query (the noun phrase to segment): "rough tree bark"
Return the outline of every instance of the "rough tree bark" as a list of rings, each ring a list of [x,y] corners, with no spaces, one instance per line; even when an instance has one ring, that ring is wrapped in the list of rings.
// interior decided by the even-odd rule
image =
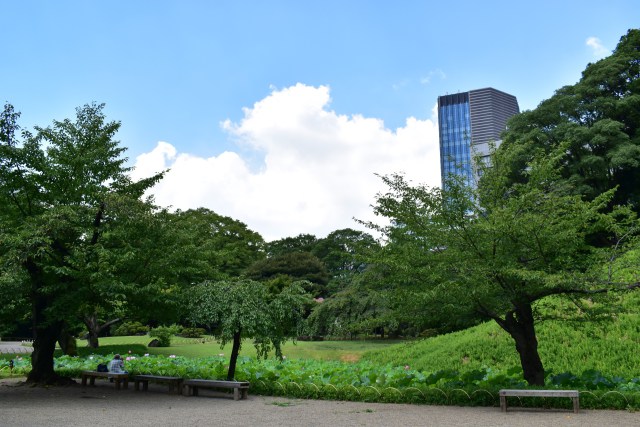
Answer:
[[[503,320],[496,319],[499,325],[514,339],[520,359],[524,377],[529,385],[544,385],[545,371],[538,350],[538,343],[535,331],[535,325],[532,308],[530,303],[519,303],[515,305],[515,309],[507,314]]]

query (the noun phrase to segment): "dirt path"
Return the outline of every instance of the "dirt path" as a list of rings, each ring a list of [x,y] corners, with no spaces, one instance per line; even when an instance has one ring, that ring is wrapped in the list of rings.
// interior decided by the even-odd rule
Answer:
[[[233,426],[454,426],[577,426],[640,426],[640,414],[626,411],[599,411],[583,410],[578,415],[571,412],[539,409],[514,409],[505,414],[498,408],[475,408],[448,406],[436,406],[305,400],[250,395],[248,400],[235,401],[230,397],[204,392],[199,397],[171,396],[163,385],[149,384],[149,392],[136,392],[131,389],[118,391],[108,382],[100,382],[94,387],[71,386],[67,387],[31,387],[23,384],[21,379],[0,379],[0,426],[14,427],[75,426],[202,426],[212,425]]]

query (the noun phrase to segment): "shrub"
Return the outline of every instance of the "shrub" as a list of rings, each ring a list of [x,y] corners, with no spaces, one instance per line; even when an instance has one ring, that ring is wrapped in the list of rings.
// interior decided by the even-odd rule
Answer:
[[[160,326],[156,328],[150,329],[149,335],[158,339],[159,343],[159,347],[169,347],[171,343],[172,336],[179,332],[179,327],[175,325],[170,326]]]
[[[123,336],[140,335],[144,335],[149,332],[149,327],[138,322],[124,322],[117,326],[111,327],[111,334],[114,336]]]
[[[199,338],[206,333],[206,330],[202,328],[183,328],[179,335],[185,338]]]

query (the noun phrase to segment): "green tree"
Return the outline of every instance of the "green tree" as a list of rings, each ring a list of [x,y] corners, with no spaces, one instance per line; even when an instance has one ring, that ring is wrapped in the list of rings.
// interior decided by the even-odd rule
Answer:
[[[560,169],[566,193],[583,195],[591,200],[612,188],[618,188],[611,201],[611,205],[631,203],[636,212],[640,211],[640,101],[640,29],[631,29],[620,41],[614,52],[609,56],[587,66],[578,83],[558,89],[552,98],[544,101],[535,109],[513,117],[509,122],[500,150],[509,151],[510,161],[508,176],[511,182],[520,183],[528,179],[528,175],[524,172],[527,164],[542,153],[549,155],[563,145],[568,152]]]
[[[357,280],[344,289],[323,300],[317,300],[307,320],[308,329],[311,335],[315,335],[353,339],[362,334],[370,335],[378,332],[383,338],[386,331],[399,332],[400,324],[397,317],[401,311],[395,311],[393,303],[397,293],[378,290],[373,290],[369,287],[361,285]]]
[[[257,261],[247,269],[246,276],[251,279],[266,282],[281,278],[287,278],[289,283],[301,280],[304,284],[305,290],[315,297],[322,297],[326,296],[327,289],[326,288],[329,281],[329,275],[324,264],[315,256],[308,252],[295,251]],[[282,283],[281,279],[273,283]]]
[[[81,305],[89,293],[88,287],[120,283],[103,256],[109,248],[102,245],[122,223],[128,221],[128,212],[119,210],[114,200],[138,201],[147,189],[161,178],[161,174],[138,182],[131,181],[122,155],[124,151],[113,138],[120,126],[119,122],[107,122],[102,111],[103,105],[92,104],[76,109],[76,120],[54,121],[50,128],[36,127],[34,133],[24,131],[19,137],[18,114],[11,105],[6,105],[0,117],[0,257],[0,284],[11,283],[14,293],[3,296],[9,305],[29,303],[35,338],[31,372],[26,380],[38,383],[53,383],[63,381],[53,371],[53,355],[55,344],[67,326],[75,322]],[[146,202],[142,205],[147,212],[154,209],[152,203]],[[116,251],[111,256],[119,256]]]
[[[273,344],[281,357],[280,344],[290,338],[295,338],[302,328],[304,308],[309,299],[298,285],[294,284],[286,287],[279,294],[270,294],[262,283],[250,280],[243,279],[212,282],[205,282],[189,290],[189,318],[195,324],[208,326],[223,346],[232,341],[232,349],[227,377],[227,380],[234,380],[237,361],[243,339],[253,339],[259,355],[266,356]]]
[[[354,277],[362,273],[367,267],[367,261],[370,253],[379,249],[379,245],[371,235],[367,233],[348,228],[331,232],[325,238],[319,239],[312,249],[312,253],[324,263],[330,278],[327,295],[330,295],[348,287],[351,283]]]
[[[220,215],[206,208],[200,208],[191,210],[176,212],[174,222],[182,231],[183,240],[179,244],[189,255],[190,273],[185,279],[187,283],[199,283],[205,280],[221,280],[239,276],[253,263],[265,257],[264,250],[264,240],[259,234],[251,230],[243,223],[237,220]]]
[[[612,190],[588,202],[580,196],[566,194],[557,173],[557,165],[562,163],[565,153],[561,147],[552,157],[545,157],[528,164],[526,184],[510,185],[500,172],[504,160],[494,155],[492,171],[485,169],[484,187],[474,191],[455,179],[446,185],[447,191],[421,186],[412,186],[400,175],[383,177],[390,190],[376,198],[375,213],[392,221],[387,226],[369,225],[386,236],[387,244],[383,250],[391,254],[388,265],[400,287],[408,287],[422,296],[421,300],[438,317],[476,316],[493,320],[513,338],[521,363],[525,380],[530,384],[544,385],[544,368],[538,352],[538,343],[535,329],[536,303],[550,296],[567,296],[576,304],[583,298],[601,296],[608,290],[632,288],[637,285],[616,286],[605,273],[604,263],[617,257],[623,250],[631,231],[639,224],[627,208],[617,208],[610,212],[605,209],[612,197]],[[593,246],[589,237],[595,233],[606,233],[610,238],[610,246],[605,248]]]
[[[313,234],[299,234],[298,236],[292,237],[288,237],[272,241],[266,244],[267,254],[270,257],[276,257],[295,252],[313,252],[313,249],[319,240]]]
[[[133,318],[146,321],[151,319],[163,323],[173,323],[179,316],[178,296],[182,293],[177,279],[188,266],[187,262],[177,262],[185,250],[179,245],[182,231],[171,222],[172,215],[164,210],[150,209],[148,203],[142,200],[112,195],[107,198],[111,213],[117,213],[119,220],[116,224],[105,224],[99,247],[95,249],[93,262],[81,294],[76,297],[80,299],[78,314],[88,331],[88,345],[97,349],[99,333],[125,318]]]

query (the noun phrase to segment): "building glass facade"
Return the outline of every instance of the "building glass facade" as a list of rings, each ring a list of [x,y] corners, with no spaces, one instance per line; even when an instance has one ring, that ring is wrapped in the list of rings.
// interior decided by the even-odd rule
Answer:
[[[439,97],[438,106],[439,137],[440,139],[440,156],[441,176],[444,183],[444,178],[450,174],[456,174],[461,175],[470,183],[472,179],[471,154],[470,146],[471,132],[471,125],[468,93],[462,93],[443,97]]]
[[[487,162],[492,142],[498,147],[500,140],[500,134],[505,130],[507,121],[512,116],[519,113],[517,99],[513,96],[492,88],[485,88],[457,94],[441,96],[438,99],[438,119],[439,129],[441,177],[443,185],[446,179],[450,174],[461,175],[467,184],[474,186],[478,178],[474,166],[474,157],[478,156]]]

